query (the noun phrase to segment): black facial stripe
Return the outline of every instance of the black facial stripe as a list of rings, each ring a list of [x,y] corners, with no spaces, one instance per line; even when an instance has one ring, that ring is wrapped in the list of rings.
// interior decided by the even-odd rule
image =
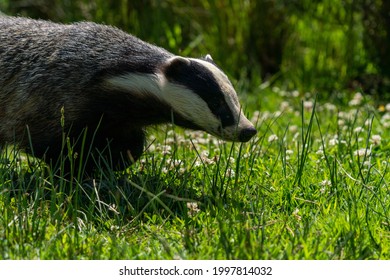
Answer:
[[[218,84],[211,71],[201,64],[195,61],[191,60],[191,63],[180,68],[179,72],[177,68],[170,72],[168,68],[165,75],[170,82],[182,85],[190,89],[205,101],[213,114],[219,119],[220,119],[223,127],[229,126],[234,124],[234,116],[225,99],[225,95]]]

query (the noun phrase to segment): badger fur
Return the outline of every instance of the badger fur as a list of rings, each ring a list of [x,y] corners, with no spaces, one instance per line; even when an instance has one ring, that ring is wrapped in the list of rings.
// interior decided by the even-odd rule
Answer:
[[[63,152],[62,144],[64,130],[76,148],[81,141],[79,136],[84,134],[93,152],[105,157],[111,162],[113,167],[120,170],[126,167],[126,162],[135,162],[143,152],[145,139],[145,128],[150,125],[171,122],[182,127],[199,130],[203,130],[224,140],[247,142],[255,135],[256,130],[242,112],[235,90],[225,74],[215,65],[210,56],[198,59],[176,56],[163,49],[145,42],[114,27],[85,22],[67,25],[32,19],[13,17],[0,17],[0,144],[17,143],[22,148],[38,157],[43,157],[48,161],[57,159]]]

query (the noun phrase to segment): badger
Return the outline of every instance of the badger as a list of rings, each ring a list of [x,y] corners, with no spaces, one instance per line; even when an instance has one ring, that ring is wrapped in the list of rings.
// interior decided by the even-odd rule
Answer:
[[[115,170],[122,170],[138,159],[144,151],[145,143],[145,131],[148,126],[165,123],[171,123],[188,129],[201,130],[227,141],[248,142],[257,132],[254,126],[244,115],[236,93],[229,79],[214,62],[209,54],[201,58],[191,58],[175,55],[162,48],[145,42],[115,27],[88,22],[62,24],[26,18],[2,16],[0,20],[0,145],[15,144],[27,152],[48,162],[56,162],[68,147],[64,143],[64,132],[76,151],[81,151],[80,143],[87,143],[91,153],[107,159]],[[86,165],[92,167],[96,162]]]

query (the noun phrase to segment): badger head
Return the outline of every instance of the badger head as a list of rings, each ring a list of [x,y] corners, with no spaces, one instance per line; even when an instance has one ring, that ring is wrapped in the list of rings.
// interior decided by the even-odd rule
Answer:
[[[227,77],[214,63],[208,54],[204,59],[196,59],[174,56],[168,60],[162,70],[165,81],[161,86],[163,98],[171,107],[177,117],[173,121],[179,125],[190,128],[203,130],[224,140],[233,141],[246,142],[250,140],[257,132],[254,126],[245,116],[240,105],[235,91],[231,83]]]

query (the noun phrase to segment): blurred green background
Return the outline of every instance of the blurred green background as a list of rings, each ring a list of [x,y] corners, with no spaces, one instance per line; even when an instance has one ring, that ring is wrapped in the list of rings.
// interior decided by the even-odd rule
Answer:
[[[70,22],[84,20],[93,21],[117,26],[147,41],[163,47],[177,54],[196,57],[210,53],[216,62],[234,79],[250,86],[277,86],[287,90],[297,90],[301,92],[319,92],[326,96],[340,92],[353,92],[359,90],[382,98],[390,98],[390,1],[382,0],[241,0],[192,0],[188,1],[170,0],[145,0],[141,1],[119,0],[0,0],[0,11],[7,14],[52,20],[58,22]]]

